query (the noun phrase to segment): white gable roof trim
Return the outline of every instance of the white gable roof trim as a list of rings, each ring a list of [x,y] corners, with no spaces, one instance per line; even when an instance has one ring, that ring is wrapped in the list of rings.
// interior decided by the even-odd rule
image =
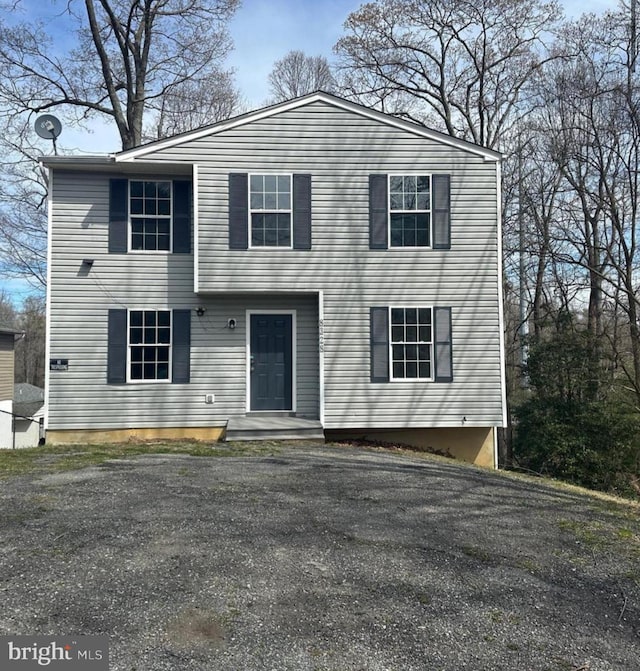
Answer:
[[[288,111],[297,109],[316,102],[323,102],[359,115],[443,144],[480,156],[489,161],[498,161],[502,158],[500,153],[419,125],[377,111],[324,92],[320,91],[308,95],[251,112],[194,130],[114,154],[115,162],[130,162],[152,153],[215,134]]]

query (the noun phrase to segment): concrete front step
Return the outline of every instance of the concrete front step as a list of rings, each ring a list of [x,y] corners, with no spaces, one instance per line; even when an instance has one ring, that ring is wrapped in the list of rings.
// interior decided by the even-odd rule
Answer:
[[[237,430],[231,431],[227,430],[225,438],[226,441],[244,441],[277,440],[318,440],[324,442],[324,431],[310,430],[303,431],[299,430],[281,431],[268,430],[264,430]]]
[[[319,421],[285,415],[256,414],[242,417],[232,418],[228,421],[225,440],[230,441],[273,440],[319,440],[324,441],[324,433],[322,425]]]

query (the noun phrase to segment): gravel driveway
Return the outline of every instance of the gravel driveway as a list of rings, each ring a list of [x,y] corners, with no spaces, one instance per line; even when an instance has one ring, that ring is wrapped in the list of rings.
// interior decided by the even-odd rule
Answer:
[[[570,491],[522,481],[451,462],[362,449],[317,447],[283,448],[270,456],[211,458],[160,455],[118,460],[76,471],[0,479],[0,634],[108,634],[113,671],[205,670],[210,671],[429,671],[436,670],[601,671],[640,670],[640,525],[637,508],[620,506]]]

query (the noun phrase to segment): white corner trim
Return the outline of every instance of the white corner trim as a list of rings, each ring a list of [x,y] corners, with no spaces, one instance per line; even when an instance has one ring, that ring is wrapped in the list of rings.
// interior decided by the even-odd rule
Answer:
[[[505,345],[505,332],[503,285],[503,255],[502,232],[502,197],[501,174],[501,163],[497,160],[496,165],[497,196],[497,282],[499,317],[499,332],[500,362],[501,370],[500,374],[501,386],[502,420],[502,426],[507,428],[508,422],[506,390],[506,368]]]
[[[45,310],[46,318],[45,367],[44,416],[44,429],[47,430],[49,417],[49,402],[50,376],[49,363],[51,356],[51,317],[52,265],[53,211],[53,186],[54,178],[52,169],[48,167],[47,216],[47,276],[46,299],[46,306]]]
[[[194,293],[199,293],[199,182],[199,165],[194,163],[192,171],[192,186],[193,230],[194,280]]]
[[[318,290],[318,335],[319,357],[319,418],[323,428],[325,423],[325,341],[324,318],[324,290]]]

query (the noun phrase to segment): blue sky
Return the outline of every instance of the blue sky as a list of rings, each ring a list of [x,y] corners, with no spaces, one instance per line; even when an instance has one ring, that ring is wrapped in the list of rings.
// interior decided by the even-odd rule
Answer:
[[[267,78],[275,62],[292,50],[300,50],[311,56],[322,55],[332,59],[332,47],[342,34],[342,26],[348,15],[362,4],[359,0],[244,0],[231,25],[231,30],[235,49],[228,62],[236,71],[236,79],[250,107],[260,107],[269,95]]]

